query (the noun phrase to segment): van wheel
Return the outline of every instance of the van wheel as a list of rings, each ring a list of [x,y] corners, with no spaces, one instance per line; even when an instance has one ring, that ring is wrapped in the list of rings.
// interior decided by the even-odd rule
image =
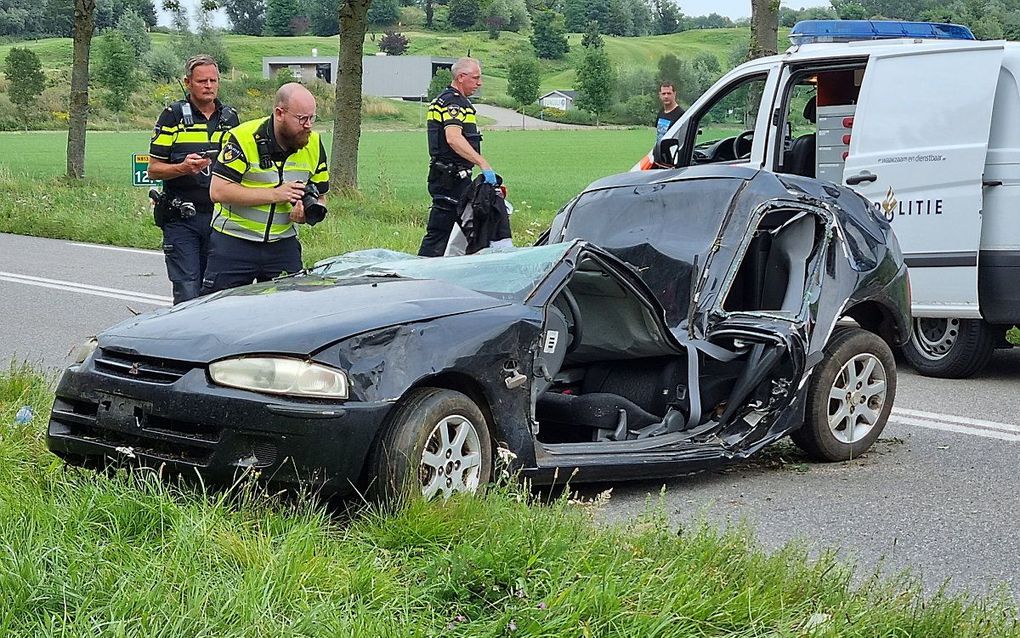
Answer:
[[[858,457],[866,452],[880,435],[886,424],[895,398],[897,377],[894,355],[886,342],[876,335],[863,329],[840,327],[834,332],[825,348],[824,362],[814,371],[809,382],[805,421],[800,428],[791,433],[791,439],[813,458],[824,461],[843,461]]]
[[[473,493],[490,481],[492,468],[492,445],[487,422],[480,408],[466,395],[452,390],[437,388],[418,388],[402,398],[385,426],[375,451],[371,493],[379,500],[392,503],[411,497],[419,496],[429,499],[437,496],[448,497],[455,493]]]
[[[995,344],[995,336],[991,328],[984,320],[976,319],[937,318],[914,318],[910,340],[902,349],[903,356],[911,366],[921,374],[926,376],[946,378],[966,378],[983,369],[991,357]]]

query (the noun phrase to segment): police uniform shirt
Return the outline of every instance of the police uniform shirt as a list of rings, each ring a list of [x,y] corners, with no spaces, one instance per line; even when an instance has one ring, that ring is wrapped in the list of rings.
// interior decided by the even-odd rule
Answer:
[[[239,124],[237,112],[233,108],[224,106],[218,99],[215,103],[215,110],[211,118],[207,118],[196,106],[190,105],[193,122],[190,126],[184,122],[182,105],[186,102],[182,100],[164,109],[158,119],[150,142],[149,153],[151,157],[171,163],[180,163],[190,154],[220,148],[222,138],[228,130]],[[165,192],[211,209],[212,203],[209,196],[211,173],[207,170],[194,174],[184,175],[164,181]]]
[[[482,136],[477,126],[476,110],[468,98],[451,86],[443,90],[430,104],[427,117],[427,125],[429,152],[433,161],[444,162],[462,168],[470,168],[473,164],[456,153],[445,139],[445,128],[449,126],[457,126],[461,128],[464,137],[473,149],[480,154]]]
[[[667,113],[661,110],[657,116],[656,121],[656,141],[661,140],[672,125],[679,120],[685,111],[677,105],[674,109]]]

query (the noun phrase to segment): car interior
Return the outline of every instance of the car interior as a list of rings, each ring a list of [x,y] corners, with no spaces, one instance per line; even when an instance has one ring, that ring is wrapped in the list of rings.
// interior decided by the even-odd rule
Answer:
[[[547,321],[533,388],[539,441],[546,444],[643,440],[669,434],[692,438],[712,432],[722,416],[731,414],[740,407],[731,404],[748,398],[770,373],[769,354],[763,345],[732,338],[717,340],[706,350],[684,352],[676,347],[642,299],[596,260],[584,259],[570,280],[547,307]],[[801,314],[810,267],[825,232],[819,218],[804,211],[776,210],[761,217],[738,266],[730,276],[730,286],[722,307],[729,312],[761,312],[794,318]]]
[[[851,64],[841,68],[822,70],[805,70],[794,76],[785,97],[783,127],[786,132],[781,141],[782,146],[777,153],[776,172],[838,181],[849,149],[849,139],[852,134],[852,125],[844,126],[844,118],[849,117],[851,122],[864,74],[864,64]],[[825,111],[825,117],[820,117],[820,111]]]

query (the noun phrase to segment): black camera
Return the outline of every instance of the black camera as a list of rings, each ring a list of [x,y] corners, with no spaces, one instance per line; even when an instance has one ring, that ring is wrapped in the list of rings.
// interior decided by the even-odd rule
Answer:
[[[325,217],[328,209],[318,201],[320,194],[315,184],[311,182],[307,182],[304,187],[304,194],[301,200],[303,205],[305,217],[305,222],[309,225],[314,225],[322,221]]]

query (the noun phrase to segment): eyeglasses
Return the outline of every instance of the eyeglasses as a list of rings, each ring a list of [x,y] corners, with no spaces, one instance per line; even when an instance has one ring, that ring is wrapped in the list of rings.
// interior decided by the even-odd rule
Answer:
[[[313,124],[316,120],[316,114],[302,115],[294,113],[285,108],[280,107],[282,111],[283,111],[291,115],[295,118],[297,122],[303,126],[309,126]]]

